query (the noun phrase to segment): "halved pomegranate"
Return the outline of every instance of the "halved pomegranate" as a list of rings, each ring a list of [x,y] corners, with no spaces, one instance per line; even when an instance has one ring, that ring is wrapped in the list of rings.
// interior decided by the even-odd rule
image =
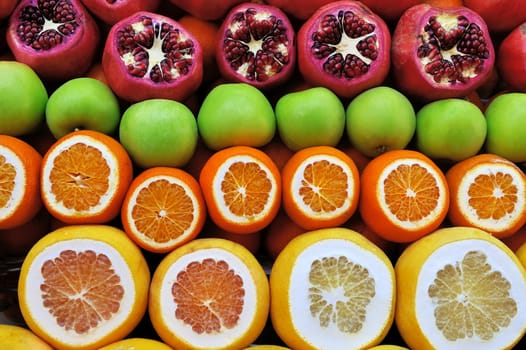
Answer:
[[[507,89],[523,92],[526,92],[526,22],[517,27],[504,37],[499,47],[496,62],[496,64],[499,76]]]
[[[236,6],[229,11],[222,23],[218,33],[219,38],[216,48],[216,59],[219,71],[223,78],[229,81],[248,83],[261,89],[267,89],[283,83],[289,79],[295,69],[296,59],[295,32],[286,14],[278,8],[269,5],[252,3],[247,2]]]
[[[495,55],[493,44],[484,20],[475,12],[465,7],[438,8],[427,4],[420,4],[410,8],[401,16],[393,33],[392,59],[395,84],[402,92],[414,97],[425,101],[453,97],[463,97],[475,90],[485,82],[491,74],[494,67]]]
[[[177,21],[165,16],[145,11],[140,11],[121,20],[112,26],[107,37],[103,52],[102,65],[109,85],[118,97],[130,102],[135,102],[151,98],[163,98],[183,101],[197,90],[201,84],[203,73],[203,62],[202,49],[198,41],[184,28]]]
[[[147,11],[154,12],[158,9],[161,0],[81,0],[84,4],[93,14],[95,16],[103,22],[109,25],[113,25],[120,20],[133,14],[139,11]]]
[[[350,98],[368,88],[382,84],[387,76],[390,68],[390,53],[391,39],[390,32],[385,22],[369,8],[359,1],[347,0],[340,0],[325,5],[318,9],[301,27],[298,33],[298,69],[306,81],[313,85],[323,86],[330,89],[342,98]]]
[[[81,75],[88,70],[92,62],[98,46],[100,36],[98,26],[90,14],[79,0],[21,0],[11,15],[7,32],[7,42],[16,60],[31,66],[44,80],[51,80],[62,81]]]

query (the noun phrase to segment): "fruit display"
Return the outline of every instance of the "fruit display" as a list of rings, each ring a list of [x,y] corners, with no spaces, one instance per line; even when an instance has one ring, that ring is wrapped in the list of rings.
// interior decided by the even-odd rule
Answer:
[[[507,0],[213,0],[2,0],[0,7],[0,346],[15,350],[176,349],[295,349],[510,349],[526,347],[526,2]]]

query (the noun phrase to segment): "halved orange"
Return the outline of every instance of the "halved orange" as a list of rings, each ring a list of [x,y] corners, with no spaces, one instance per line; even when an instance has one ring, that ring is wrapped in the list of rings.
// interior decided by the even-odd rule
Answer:
[[[473,226],[489,232],[499,238],[511,236],[526,224],[526,175],[516,164],[500,156],[494,154],[482,153],[456,163],[445,172],[450,192],[451,201],[448,214],[448,219],[453,225],[462,226]]]
[[[409,348],[423,350],[432,349],[511,349],[526,334],[526,271],[517,257],[508,247],[497,238],[478,228],[457,226],[439,229],[409,245],[402,253],[396,263],[395,268],[398,289],[395,321],[400,334]]]
[[[0,135],[0,229],[10,229],[29,222],[39,211],[42,207],[42,202],[40,196],[40,170],[42,158],[39,152],[28,143],[16,137],[7,135]]]
[[[282,169],[282,179],[283,207],[288,216],[297,224],[307,230],[339,226],[346,222],[354,213],[358,206],[360,187],[360,176],[357,168],[352,158],[342,151],[333,146],[311,146],[295,152]]]
[[[103,224],[107,223],[119,215],[122,202],[133,176],[133,168],[131,160],[123,146],[113,138],[100,132],[91,130],[80,130],[72,132],[57,140],[45,154],[42,161],[41,194],[45,206],[52,216],[68,224]]]
[[[154,339],[134,337],[120,340],[102,347],[97,350],[173,350],[173,348],[166,344],[160,341]]]
[[[158,265],[153,275],[150,289],[149,306],[149,313],[152,324],[157,333],[164,342],[176,349],[241,349],[250,345],[261,333],[266,323],[269,310],[269,293],[268,280],[264,270],[254,255],[240,244],[222,238],[198,238],[168,253]]]
[[[198,181],[184,170],[171,167],[154,167],[145,170],[135,177],[130,184],[121,208],[121,219],[124,230],[138,245],[149,251],[159,253],[166,253],[196,237],[203,227],[206,217],[206,207]]]
[[[372,159],[362,171],[360,182],[361,186],[360,194],[359,213],[366,224],[379,235],[390,241],[403,243],[413,241],[437,229],[443,222],[447,215],[449,204],[449,191],[444,173],[431,159],[420,152],[408,149],[388,151]]]
[[[204,196],[210,218],[217,226],[227,231],[240,234],[256,232],[268,226],[278,212],[281,202],[281,176],[278,168],[271,158],[265,153],[257,148],[246,146],[231,146],[215,152],[202,167],[199,178],[200,185]]]
[[[395,313],[396,286],[394,269],[389,259],[382,250],[358,232],[346,228],[338,227],[309,231],[296,237],[289,242],[274,261],[270,275],[271,306],[270,313],[272,324],[279,337],[292,349],[365,349],[381,343],[391,328]]]
[[[138,325],[146,311],[150,278],[149,267],[140,249],[122,230],[106,225],[70,225],[58,229],[49,233],[37,242],[27,254],[21,267],[18,286],[18,296],[21,313],[25,322],[33,332],[57,349],[95,349],[124,338]]]

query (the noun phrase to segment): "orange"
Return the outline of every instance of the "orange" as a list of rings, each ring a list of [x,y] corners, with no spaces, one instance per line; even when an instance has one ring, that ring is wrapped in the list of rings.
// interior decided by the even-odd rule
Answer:
[[[367,350],[409,350],[408,348],[396,345],[386,344],[381,344],[383,345],[378,345],[370,348]]]
[[[499,238],[510,236],[517,232],[526,222],[526,175],[516,164],[498,155],[482,153],[456,163],[445,172],[451,196],[451,201],[448,216],[449,221],[454,225],[467,226],[473,226],[489,232]]]
[[[207,221],[199,236],[201,238],[211,238],[211,237],[227,239],[233,241],[242,245],[249,250],[252,254],[257,254],[259,250],[261,241],[261,231],[257,231],[252,233],[246,234],[233,233],[222,229],[215,225],[211,220],[207,220]]]
[[[442,223],[446,217],[449,204],[449,192],[446,179],[442,171],[431,159],[420,152],[407,149],[387,151],[372,159],[364,169],[361,175],[361,186],[359,212],[365,223],[381,237],[394,242],[411,242],[437,229]]]
[[[26,223],[32,219],[38,213],[42,206],[40,195],[40,186],[39,181],[42,158],[38,151],[28,143],[13,136],[5,135],[0,135],[0,229],[6,229],[15,227]]]
[[[33,218],[26,223],[20,225],[9,229],[0,229],[0,257],[24,257],[34,243],[35,243],[43,236],[51,231],[51,218],[48,212],[43,207]]]
[[[526,243],[526,224],[515,233],[509,236],[500,239],[511,249],[511,250],[515,252],[516,251],[525,243]]]
[[[0,342],[2,349],[15,350],[53,350],[53,348],[30,330],[22,326],[6,324],[0,324]]]
[[[199,180],[210,218],[220,228],[229,232],[242,234],[253,233],[267,227],[279,211],[281,200],[281,178],[279,170],[276,165],[269,156],[257,148],[246,146],[232,146],[217,151],[206,161],[201,170]]]
[[[133,176],[133,169],[131,159],[122,145],[115,139],[98,131],[88,130],[81,130],[72,132],[57,140],[45,154],[42,161],[41,194],[45,206],[52,216],[64,222],[70,224],[104,224],[117,217],[120,212],[122,202]]]
[[[394,269],[389,259],[384,252],[358,232],[344,228],[338,227],[309,231],[296,237],[289,242],[275,260],[270,273],[270,313],[272,324],[278,335],[291,349],[347,349],[351,346],[355,349],[364,349],[380,344],[390,330],[394,318],[396,298],[396,285]]]
[[[177,248],[165,256],[154,271],[150,288],[149,313],[153,327],[163,341],[176,349],[241,349],[250,345],[261,333],[266,324],[269,310],[269,290],[267,276],[255,256],[240,244],[222,238],[199,238]]]
[[[402,253],[396,263],[395,270],[397,281],[397,304],[395,322],[400,334],[410,349],[511,349],[526,333],[526,272],[517,256],[497,238],[478,228],[457,226],[439,229],[409,245]]]
[[[423,2],[431,5],[437,7],[452,7],[463,6],[463,0],[424,0]]]
[[[164,343],[154,339],[142,338],[135,337],[133,338],[129,338],[117,341],[108,345],[104,346],[97,350],[173,350],[173,348]]]
[[[358,204],[360,188],[358,170],[353,160],[347,154],[333,146],[311,146],[297,151],[288,161],[283,168],[281,173],[282,177],[283,207],[288,216],[298,225],[307,230],[339,226],[346,222],[356,211]]]
[[[151,252],[166,253],[196,237],[203,227],[206,217],[206,208],[198,181],[186,171],[177,168],[167,167],[153,167],[143,171],[132,180],[123,202],[121,212],[121,219],[124,230],[139,246]]]
[[[95,349],[124,338],[136,327],[146,312],[150,279],[149,267],[141,251],[122,230],[106,225],[69,225],[51,232],[38,241],[30,250],[22,263],[18,286],[18,296],[21,313],[25,322],[32,331],[56,349]]]

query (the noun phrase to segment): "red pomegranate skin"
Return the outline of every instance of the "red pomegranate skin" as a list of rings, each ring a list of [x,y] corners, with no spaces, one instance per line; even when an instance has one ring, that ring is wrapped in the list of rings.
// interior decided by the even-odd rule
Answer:
[[[251,3],[247,2],[236,6],[228,12],[219,29],[216,50],[216,60],[219,72],[226,81],[247,83],[262,90],[267,90],[283,84],[291,78],[296,66],[296,35],[293,27],[286,14],[278,8],[270,5]]]
[[[522,23],[526,21],[526,1],[522,0],[464,0],[464,5],[478,13],[484,20],[490,32],[503,34],[512,30]]]
[[[18,0],[1,0],[0,3],[0,19],[3,19],[8,18],[16,6],[18,2]]]
[[[392,59],[392,71],[396,87],[401,91],[409,96],[421,101],[429,101],[444,98],[463,97],[474,91],[483,84],[491,75],[494,68],[495,58],[495,51],[485,22],[478,14],[465,7],[457,7],[441,8],[432,6],[428,4],[420,4],[407,9],[399,20],[393,32]],[[470,46],[470,36],[478,40],[478,47]],[[457,25],[449,31],[444,30],[442,23],[450,27],[455,20]],[[440,51],[446,47],[450,49],[445,52]],[[430,19],[437,19],[431,25]],[[463,26],[458,26],[460,18]]]
[[[212,20],[212,21],[221,19],[232,7],[245,1],[243,0],[212,0],[214,1],[206,0],[169,0],[179,8],[198,18],[206,20]]]
[[[82,0],[86,8],[93,13],[94,16],[106,24],[112,25],[120,20],[133,14],[139,11],[144,11],[155,12],[159,7],[161,0]]]
[[[33,17],[43,18],[40,6],[45,6],[50,1],[28,0],[21,0],[10,17],[6,37],[7,43],[16,60],[32,67],[43,80],[52,81],[63,81],[80,76],[90,68],[98,47],[100,36],[99,27],[91,15],[79,0],[63,0],[64,4],[72,8],[68,13],[73,11],[76,15],[74,22],[76,27],[71,34],[72,21],[67,17],[59,17],[45,20],[55,27],[60,23],[64,23],[55,29],[44,31],[42,25],[33,24],[23,19],[27,11],[34,11]],[[53,35],[59,44],[47,44],[46,35]],[[32,31],[37,31],[38,35],[27,35],[30,25]],[[21,31],[22,25],[26,25],[25,31]],[[18,33],[27,33],[23,37]]]
[[[267,0],[266,3],[273,6],[277,7],[281,9],[290,16],[297,19],[301,20],[305,20],[309,18],[317,9],[334,1],[332,0]]]
[[[526,92],[526,21],[507,34],[500,44],[497,55],[496,64],[499,77],[505,83],[508,90],[513,90],[522,92]]]
[[[385,21],[361,2],[350,0],[339,0],[321,7],[301,26],[298,32],[298,68],[305,81],[314,86],[322,86],[330,89],[341,98],[348,99],[369,88],[382,84],[388,75],[390,67],[390,59],[391,35]],[[326,32],[320,29],[324,26],[322,21],[329,23],[333,26],[342,27],[336,23],[342,23],[342,19],[337,19],[340,14],[348,15],[355,14],[359,20],[361,33],[353,33],[349,30],[340,36],[332,37],[330,28]],[[370,50],[369,45],[375,48]],[[351,40],[352,35],[357,36]],[[351,62],[343,64],[338,62]]]
[[[203,58],[202,49],[197,39],[174,19],[154,13],[145,11],[140,11],[130,16],[126,17],[112,26],[107,36],[102,55],[102,65],[108,83],[116,95],[127,102],[136,102],[153,98],[160,98],[184,101],[198,89],[202,81],[203,75]],[[149,51],[150,48],[164,48],[156,52]],[[156,31],[152,28],[164,28]]]
[[[381,17],[389,24],[395,24],[404,11],[413,6],[419,4],[423,2],[423,0],[398,0],[394,1],[390,0],[361,0],[364,4]]]

